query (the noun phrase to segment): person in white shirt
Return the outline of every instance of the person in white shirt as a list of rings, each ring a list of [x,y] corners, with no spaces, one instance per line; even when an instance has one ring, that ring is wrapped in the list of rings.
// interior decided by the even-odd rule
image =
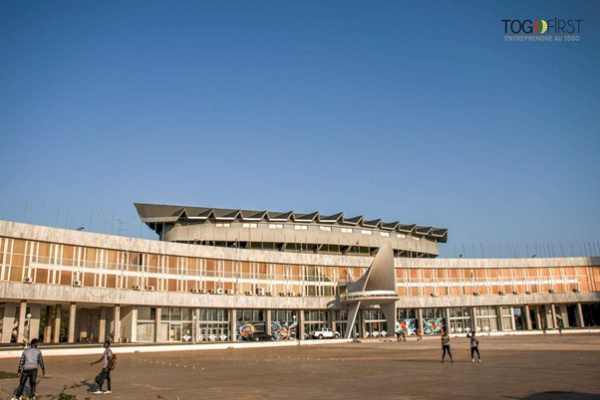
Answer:
[[[448,354],[452,364],[453,360],[450,347],[450,338],[447,331],[442,331],[441,341],[443,354],[441,362],[444,363],[444,361],[446,353]]]
[[[478,360],[481,364],[481,359],[478,347],[479,342],[478,341],[475,336],[475,332],[474,331],[466,335],[470,340],[470,346],[471,352],[472,362],[474,362],[474,355],[476,351],[478,358]]]
[[[108,394],[112,393],[111,388],[111,378],[110,374],[111,370],[110,368],[114,355],[110,348],[110,342],[108,339],[104,344],[104,348],[105,350],[101,358],[91,363],[92,366],[98,363],[102,362],[103,366],[101,371],[96,378],[95,381],[97,388],[92,394]],[[107,381],[107,390],[102,392],[102,387],[105,380]]]

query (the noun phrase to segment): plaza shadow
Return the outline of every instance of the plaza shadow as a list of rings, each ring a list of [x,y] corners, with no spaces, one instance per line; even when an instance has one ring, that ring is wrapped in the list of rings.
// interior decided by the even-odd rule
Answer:
[[[597,394],[574,392],[566,391],[549,391],[537,393],[523,398],[521,400],[580,400],[596,400],[600,399],[600,396]]]

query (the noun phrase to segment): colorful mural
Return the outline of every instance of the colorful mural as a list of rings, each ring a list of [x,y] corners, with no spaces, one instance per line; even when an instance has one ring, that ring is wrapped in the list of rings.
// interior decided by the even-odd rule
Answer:
[[[445,326],[444,322],[444,318],[428,318],[423,321],[424,334],[442,334],[442,330],[443,331]]]
[[[396,326],[395,331],[397,334],[401,331],[406,335],[414,335],[416,331],[418,325],[417,323],[417,319],[413,318],[408,318],[404,319],[400,319],[396,322]]]
[[[276,322],[273,322],[271,330],[273,337],[277,340],[296,339],[297,334],[296,333],[297,323],[289,321],[280,321]]]
[[[237,321],[237,341],[255,341],[259,339],[265,340],[265,322],[247,322]],[[271,332],[272,340],[292,340],[296,339],[297,322],[287,321],[276,321],[271,323]]]
[[[423,320],[423,324],[424,334],[432,335],[441,334],[444,329],[444,318],[428,318]],[[399,319],[396,323],[396,328],[395,330],[397,334],[401,331],[406,335],[415,335],[418,326],[418,322],[416,318],[408,318],[404,319]]]
[[[253,337],[256,330],[253,324],[251,323],[246,323],[242,324],[242,322],[238,321],[237,326],[237,340],[252,340]]]

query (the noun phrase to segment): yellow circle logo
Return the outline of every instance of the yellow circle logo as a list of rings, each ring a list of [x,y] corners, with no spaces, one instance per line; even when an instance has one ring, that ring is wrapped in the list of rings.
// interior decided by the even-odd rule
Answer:
[[[534,21],[533,27],[535,32],[539,34],[543,34],[547,31],[548,25],[546,21],[541,19]]]

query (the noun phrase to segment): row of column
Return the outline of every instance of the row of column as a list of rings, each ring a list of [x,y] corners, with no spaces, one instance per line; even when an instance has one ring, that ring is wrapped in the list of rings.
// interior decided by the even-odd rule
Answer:
[[[568,314],[565,305],[560,305],[558,313],[555,304],[551,304],[550,306],[530,306],[526,305],[524,308],[524,318],[527,330],[533,330],[533,322],[531,318],[531,310],[533,308],[536,325],[539,330],[552,329],[559,329],[559,320],[563,321],[563,326],[563,327],[567,327],[564,322],[566,320],[568,324]],[[577,327],[582,328],[585,326],[582,307],[581,303],[577,303],[575,317]],[[542,307],[544,307],[545,312],[542,312]]]
[[[537,330],[554,329],[559,329],[559,320],[563,321],[562,327],[568,327],[568,315],[566,305],[556,306],[554,303],[549,305],[541,305],[531,306],[527,305],[523,307],[524,330],[533,330],[533,324],[531,318],[531,311],[533,308]],[[510,322],[510,326],[505,326],[505,318],[508,315],[502,315],[500,306],[497,307],[496,315],[499,331],[516,331],[516,325],[514,315],[514,310],[511,306]],[[476,332],[478,328],[478,307],[470,307],[470,328]],[[582,307],[581,303],[576,303],[576,327],[583,328],[585,326]],[[357,324],[360,336],[365,336],[366,328],[362,313],[359,313],[356,323]],[[416,316],[418,328],[423,333],[424,329],[423,309],[416,309]],[[451,308],[444,308],[444,318],[447,325],[446,329],[450,329],[451,317]],[[333,311],[331,311],[330,318],[329,327],[336,331],[336,324],[333,320]],[[541,309],[544,308],[545,312]]]
[[[4,303],[4,314],[2,318],[2,333],[0,339],[0,343],[11,343],[14,334],[13,325],[17,310],[17,305],[19,308],[18,323],[16,327],[16,343],[22,343],[25,341],[29,342],[32,338],[37,338],[39,333],[42,305],[34,304],[29,305],[29,313],[26,312],[28,307],[26,299],[19,302],[21,303]],[[61,340],[61,324],[63,308],[62,304],[58,304],[53,306],[46,306],[46,326],[43,327],[44,343],[59,343]],[[68,316],[67,343],[75,343],[75,339],[77,315],[77,303],[69,303]],[[107,311],[110,309],[106,307],[100,307],[100,315],[98,323],[98,335],[97,342],[102,342],[108,337],[106,333],[107,325]],[[112,340],[116,342],[121,341],[121,308],[119,304],[112,307],[113,313],[114,331]],[[27,329],[25,324],[28,321]]]
[[[23,300],[19,303],[5,303],[0,342],[5,343],[10,343],[14,333],[13,324],[19,306],[16,339],[18,344],[38,336],[42,305],[31,304],[27,314],[27,301]],[[532,313],[537,329],[557,329],[559,325],[558,320],[565,321],[562,326],[567,327],[568,316],[565,304],[558,306],[552,304],[548,305],[523,306],[523,317],[524,329],[529,330],[533,329]],[[113,305],[112,310],[112,332],[107,335],[108,324],[111,307],[100,307],[97,325],[97,336],[95,342],[102,342],[107,338],[115,342],[120,342],[123,336],[121,326],[121,305]],[[54,306],[46,306],[46,325],[43,329],[45,343],[59,343],[61,339],[61,320],[63,309],[62,305],[58,304]],[[72,343],[83,338],[75,338],[78,309],[76,303],[69,303],[68,308],[68,325],[66,343]],[[134,306],[131,311],[131,326],[125,326],[128,332],[127,339],[133,342],[137,341],[137,310]],[[230,340],[235,341],[237,337],[237,312],[234,308],[229,313]],[[165,338],[160,338],[160,330],[162,319],[161,308],[156,308],[155,319],[154,342],[162,342]],[[500,330],[516,330],[514,316],[511,311],[511,327],[504,326],[504,319],[498,306],[497,316]],[[297,310],[298,319],[297,332],[298,338],[304,339],[304,314],[302,310]],[[577,327],[584,327],[583,311],[581,303],[577,303],[575,316]],[[196,337],[200,327],[200,309],[195,309],[194,314],[193,338]],[[471,307],[471,329],[477,330],[478,320],[476,307]],[[417,309],[418,328],[424,333],[423,318],[423,309]],[[268,334],[271,334],[271,315],[270,310],[266,310],[265,326]],[[336,331],[336,324],[333,310],[329,310],[329,327]],[[360,318],[357,322],[359,326],[361,337],[364,332],[362,313],[358,313]],[[446,307],[444,316],[448,325],[451,320],[450,315],[451,309]],[[24,323],[29,320],[27,328]]]
[[[39,330],[39,324],[42,305],[33,305],[30,307],[29,314],[27,314],[27,305],[26,301],[22,301],[19,303],[4,303],[4,312],[2,316],[2,333],[0,338],[0,342],[5,343],[10,343],[13,338],[13,334],[15,334],[15,341],[21,343],[25,340],[30,340],[29,335],[36,335]],[[26,329],[25,327],[25,320],[30,320]],[[15,319],[19,321],[15,328],[14,323]],[[17,315],[17,306],[19,310],[18,318]]]
[[[229,323],[230,341],[237,341],[237,309],[229,309]],[[160,328],[162,321],[161,308],[155,308],[155,319],[154,342],[161,342],[163,338],[160,337]],[[304,339],[304,325],[305,327],[303,310],[298,310],[297,313],[298,323],[296,330],[299,339]],[[200,328],[200,309],[194,309],[193,328],[192,334],[194,341]],[[271,329],[272,321],[270,310],[265,310],[265,325],[266,333],[270,335],[272,333]],[[132,341],[135,341],[135,331],[132,334]],[[135,322],[132,328],[135,330]]]
[[[523,310],[524,330],[533,330],[533,323],[531,317],[531,311],[533,308],[536,326],[539,330],[548,329],[559,329],[559,320],[563,321],[561,327],[567,327],[569,318],[566,305],[562,305],[558,306],[559,311],[554,303],[549,305],[538,305],[534,306],[524,305]],[[504,326],[504,317],[507,315],[502,315],[500,306],[498,305],[496,313],[498,321],[499,330],[504,331],[510,330],[512,331],[516,330],[514,308],[511,307],[510,321],[511,327]],[[582,307],[581,303],[576,303],[576,312],[575,316],[576,322],[576,327],[582,328],[585,326]],[[477,332],[478,326],[478,311],[477,307],[470,307],[471,317],[471,329]],[[422,310],[418,309],[417,314],[419,328],[423,333],[423,319]],[[446,308],[444,317],[447,323],[451,322],[450,312],[451,308]],[[543,307],[545,312],[541,311]]]

